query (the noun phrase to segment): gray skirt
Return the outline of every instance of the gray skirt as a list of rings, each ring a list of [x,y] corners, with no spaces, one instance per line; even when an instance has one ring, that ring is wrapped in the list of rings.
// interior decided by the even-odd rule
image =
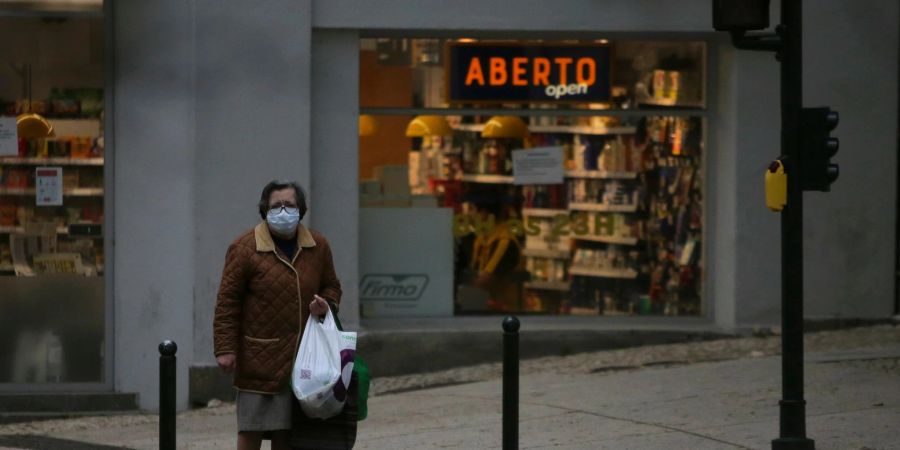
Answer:
[[[250,392],[238,391],[236,396],[237,424],[239,432],[252,431],[290,430],[291,426],[291,416],[293,396],[292,390],[289,386],[285,391],[277,394],[265,394]]]

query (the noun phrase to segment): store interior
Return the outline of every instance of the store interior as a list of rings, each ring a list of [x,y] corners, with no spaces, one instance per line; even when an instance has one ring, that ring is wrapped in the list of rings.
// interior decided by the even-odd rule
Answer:
[[[104,51],[104,23],[102,17],[61,17],[22,16],[0,18],[0,104],[0,255],[0,346],[8,350],[0,354],[0,383],[102,382],[103,378],[105,297],[104,266],[104,192],[105,166],[103,133]]]
[[[423,220],[420,226],[451,227],[454,250],[445,254],[424,253],[421,258],[441,258],[452,262],[452,293],[425,295],[419,302],[450,298],[453,315],[516,314],[609,316],[695,316],[703,314],[704,156],[706,149],[706,43],[693,41],[491,41],[467,39],[362,39],[360,58],[360,205],[363,210],[416,210],[425,218],[431,209],[452,209],[451,224]],[[539,55],[575,46],[578,51],[610,56],[595,63],[598,75],[576,72],[575,77],[609,79],[604,99],[563,100],[537,85],[550,98],[534,98],[534,88],[526,100],[493,100],[487,88],[474,94],[489,98],[456,98],[452,84],[479,79],[457,56],[468,51],[521,52],[521,74],[497,75],[498,89],[504,78],[529,76],[527,61],[540,59]],[[516,161],[525,151],[552,154],[561,175],[551,184],[528,182]],[[363,317],[432,315],[429,308],[366,308],[367,303],[382,305],[391,298],[366,298],[365,291],[361,299]],[[375,267],[390,256],[360,255]]]

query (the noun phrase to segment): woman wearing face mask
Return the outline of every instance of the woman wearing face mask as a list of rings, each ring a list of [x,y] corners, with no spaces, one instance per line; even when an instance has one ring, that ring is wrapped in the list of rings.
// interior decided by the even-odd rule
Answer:
[[[296,182],[272,181],[263,189],[258,208],[263,221],[254,228],[238,237],[228,248],[214,316],[214,350],[219,366],[227,373],[234,373],[234,385],[237,390],[238,449],[259,449],[263,438],[272,438],[272,449],[288,449],[291,420],[292,391],[289,382],[294,358],[308,316],[323,316],[331,304],[336,309],[341,297],[341,287],[335,272],[329,244],[323,236],[299,223],[307,211],[305,194]]]

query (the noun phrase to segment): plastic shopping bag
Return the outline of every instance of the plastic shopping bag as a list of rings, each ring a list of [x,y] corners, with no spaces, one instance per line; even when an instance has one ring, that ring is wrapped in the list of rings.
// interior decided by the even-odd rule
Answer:
[[[332,313],[329,309],[323,322],[319,322],[313,318],[307,322],[292,372],[291,382],[293,391],[303,411],[308,417],[325,419],[339,414],[344,405],[352,371],[356,344],[356,332],[344,332],[337,329]]]

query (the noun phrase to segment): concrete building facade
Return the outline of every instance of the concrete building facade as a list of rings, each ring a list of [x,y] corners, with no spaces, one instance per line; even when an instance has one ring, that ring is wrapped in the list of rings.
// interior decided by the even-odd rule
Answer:
[[[735,50],[725,34],[712,32],[711,2],[561,0],[556,2],[497,0],[454,2],[435,0],[272,0],[260,3],[243,0],[116,0],[103,6],[108,33],[107,82],[107,169],[112,171],[107,232],[113,235],[107,297],[114,335],[111,384],[114,391],[139,393],[141,408],[157,408],[157,342],[171,338],[179,343],[178,391],[180,407],[188,407],[190,371],[216,364],[212,351],[212,315],[227,243],[259,220],[255,207],[261,187],[273,177],[297,179],[311,194],[307,225],[327,233],[344,288],[343,323],[364,332],[369,324],[358,315],[359,256],[358,139],[356,131],[359,112],[359,38],[374,36],[458,36],[504,38],[691,38],[709,43],[709,151],[706,161],[706,313],[700,318],[671,319],[667,326],[705,326],[729,332],[780,324],[780,217],[764,208],[763,170],[779,153],[779,67],[772,54]],[[806,193],[805,235],[806,260],[805,309],[808,319],[886,318],[896,313],[898,58],[900,7],[895,1],[853,2],[804,2],[804,105],[827,105],[840,112],[840,177],[830,193]],[[530,319],[544,327],[600,329],[612,323],[625,327],[659,323],[638,317],[625,319],[547,317]],[[772,4],[772,23],[778,23],[778,1]],[[460,326],[475,319],[456,317]],[[398,331],[410,322],[396,321]]]

